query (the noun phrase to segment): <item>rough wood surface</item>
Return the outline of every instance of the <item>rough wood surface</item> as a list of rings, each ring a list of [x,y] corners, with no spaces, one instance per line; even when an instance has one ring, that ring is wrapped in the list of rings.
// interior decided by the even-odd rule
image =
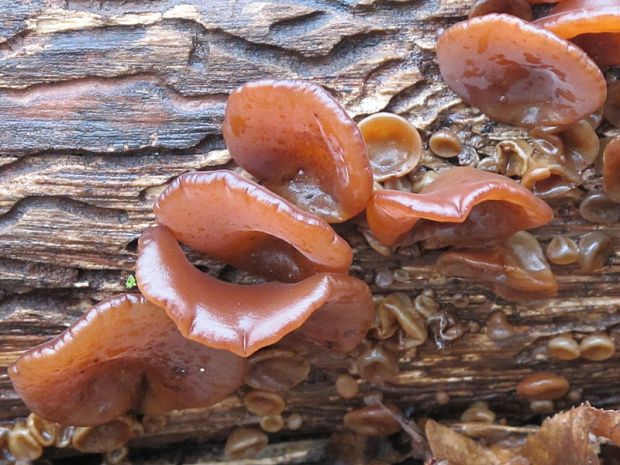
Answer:
[[[418,127],[426,139],[433,129],[448,126],[458,130],[466,144],[484,154],[491,153],[497,140],[523,135],[522,131],[493,123],[462,103],[440,80],[433,50],[437,31],[465,16],[469,0],[158,0],[152,1],[26,0],[19,2],[0,0],[0,420],[9,420],[27,413],[3,371],[22,351],[59,333],[93,303],[123,289],[133,265],[137,237],[152,220],[151,205],[164,186],[182,172],[225,166],[230,162],[219,133],[227,94],[242,82],[263,77],[310,79],[328,88],[355,118],[381,110],[398,112]],[[427,288],[436,290],[440,304],[449,309],[455,292],[470,296],[469,306],[456,312],[461,323],[478,322],[483,330],[469,334],[440,350],[429,342],[414,359],[403,361],[401,376],[381,389],[386,397],[410,412],[428,413],[438,418],[454,416],[473,399],[487,399],[498,413],[519,422],[529,420],[526,405],[515,398],[514,387],[523,376],[535,370],[559,371],[594,404],[620,407],[620,355],[603,363],[550,361],[543,350],[548,336],[568,331],[610,330],[619,345],[620,261],[615,255],[601,272],[585,274],[573,266],[555,268],[562,289],[559,298],[519,305],[499,300],[479,285],[439,277],[432,268],[436,255],[383,257],[372,251],[355,231],[343,231],[356,248],[355,272],[372,282],[376,271],[406,269],[411,279],[374,292],[406,291],[413,296]],[[276,440],[286,441],[296,437],[322,437],[339,426],[343,412],[361,400],[343,401],[336,396],[332,381],[347,368],[344,358],[317,360],[309,381],[287,394],[288,412],[300,412],[306,421],[300,431],[276,434]],[[256,423],[257,418],[247,413],[235,397],[214,409],[172,415],[166,428],[136,441],[136,445],[147,447],[192,439],[220,443],[232,425]],[[620,235],[618,224],[603,228],[581,221],[573,205],[559,207],[556,221],[535,233],[544,244],[557,232],[576,236],[601,228],[617,239]],[[486,316],[501,308],[518,329],[517,336],[501,343],[492,342],[484,332]],[[199,262],[216,275],[234,277],[228,268],[205,259]],[[448,407],[438,407],[433,395],[438,389],[448,392],[453,400]],[[309,459],[279,459],[270,463],[308,463],[319,459],[313,454]]]

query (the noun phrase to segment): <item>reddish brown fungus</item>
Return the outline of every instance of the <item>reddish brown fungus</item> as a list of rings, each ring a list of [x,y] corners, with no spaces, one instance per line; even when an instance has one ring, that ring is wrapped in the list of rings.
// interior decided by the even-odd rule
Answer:
[[[455,132],[449,129],[441,129],[431,135],[429,142],[429,147],[433,153],[442,158],[452,158],[458,156],[462,149],[462,145],[458,136]]]
[[[393,404],[384,405],[374,405],[358,408],[347,413],[344,417],[344,425],[348,428],[363,436],[379,437],[391,435],[399,431],[402,427],[395,417],[400,414],[400,410]]]
[[[604,77],[598,68],[581,49],[545,30],[530,24],[516,17],[504,14],[492,14],[456,24],[440,35],[437,45],[437,57],[442,75],[447,84],[466,102],[479,108],[494,120],[526,127],[541,125],[568,125],[576,122],[599,109],[605,100],[606,88]]]
[[[558,265],[566,265],[574,263],[578,260],[579,254],[579,248],[575,241],[569,237],[558,235],[553,238],[549,243],[546,249],[546,256],[551,263]]]
[[[416,128],[405,119],[397,115],[389,113],[377,113],[363,119],[358,126],[365,141],[375,181],[383,181],[391,178],[404,176],[416,168],[422,158],[422,141]]]
[[[521,381],[517,387],[517,394],[521,397],[531,400],[553,400],[561,398],[567,393],[570,387],[569,382],[563,377],[550,372],[540,372],[528,376]]]
[[[301,207],[318,215],[330,222],[341,222],[353,217],[364,209],[372,191],[372,173],[364,141],[358,127],[328,92],[319,86],[308,82],[261,80],[248,83],[235,90],[229,97],[222,132],[231,155],[238,164],[260,180],[265,186]]]
[[[351,376],[347,374],[343,374],[336,379],[335,384],[336,390],[339,396],[343,398],[348,399],[356,397],[359,391],[358,385],[355,379]]]
[[[264,188],[230,171],[213,171],[185,174],[176,179],[162,194],[155,205],[155,214],[158,222],[168,227],[179,241],[224,262],[266,278],[287,282],[295,282],[319,272],[346,272],[351,265],[352,251],[348,244],[334,232],[330,225],[316,216],[295,206]]]
[[[531,21],[533,17],[531,8],[529,4],[526,0],[476,0],[470,8],[468,15],[468,19],[493,13],[504,13],[513,15],[527,21]]]
[[[261,418],[260,423],[261,429],[266,432],[274,433],[282,430],[284,426],[284,421],[281,415],[277,414],[268,415]]]
[[[140,290],[151,302],[165,309],[185,337],[214,348],[224,349],[245,357],[264,347],[275,343],[292,331],[316,343],[338,351],[349,352],[360,342],[370,327],[374,318],[374,307],[368,286],[362,281],[343,274],[317,274],[292,285],[274,282],[252,285],[239,285],[220,281],[198,270],[187,260],[172,233],[165,227],[159,226],[145,230],[139,241],[139,255],[136,266],[136,276]]]
[[[250,412],[260,416],[279,414],[284,410],[286,404],[282,397],[274,392],[258,390],[252,390],[243,397],[243,403],[247,409]]]
[[[605,193],[599,192],[591,192],[582,200],[579,206],[579,211],[582,218],[589,222],[603,224],[611,224],[617,222],[620,218],[620,205],[612,201]]]
[[[614,341],[607,335],[603,333],[593,334],[586,337],[580,342],[579,347],[581,352],[581,356],[585,359],[593,361],[601,361],[606,360],[612,357],[616,350]]]
[[[356,361],[357,370],[362,378],[374,384],[381,384],[389,381],[400,373],[400,369],[397,354],[389,350],[382,344],[376,344],[375,346],[369,347],[360,354]]]
[[[72,438],[72,446],[79,451],[91,453],[98,453],[112,451],[124,446],[128,441],[136,435],[134,420],[126,416],[122,416],[110,422],[96,426],[81,427],[77,427],[74,432]]]
[[[536,25],[546,28],[561,38],[571,39],[588,53],[598,63],[602,65],[620,65],[620,7],[616,0],[567,0],[553,8],[549,15],[535,21]]]
[[[526,142],[521,140],[506,140],[497,144],[495,154],[497,161],[497,166],[499,173],[508,176],[522,176],[527,170],[529,165],[529,161],[533,152],[533,147]]]
[[[508,321],[505,312],[501,311],[496,311],[490,314],[487,320],[486,332],[489,338],[494,341],[498,341],[508,339],[515,335],[515,330],[512,324]]]
[[[469,167],[457,167],[443,173],[418,194],[384,190],[375,192],[367,209],[367,217],[369,225],[377,239],[386,245],[423,241],[426,248],[437,248],[449,245],[475,246],[492,241],[506,239],[518,230],[533,228],[549,222],[553,216],[553,212],[547,204],[509,178]]]
[[[604,266],[608,258],[613,252],[613,243],[610,236],[600,231],[594,231],[583,236],[579,241],[579,247],[580,251],[578,261],[582,271],[589,272],[595,271]]]
[[[570,198],[574,197],[578,191],[577,187],[581,181],[578,173],[560,163],[556,157],[540,155],[531,158],[528,170],[523,176],[521,180],[521,185],[525,188],[529,189],[538,197],[547,201]]]
[[[579,345],[572,336],[571,334],[566,334],[557,336],[549,340],[547,347],[548,352],[551,357],[561,360],[568,361],[578,359],[581,353]]]
[[[608,94],[607,99],[604,106],[603,111],[604,116],[607,121],[616,127],[620,127],[620,81],[616,81],[611,83],[608,89]]]
[[[377,311],[378,325],[375,332],[378,339],[387,339],[393,336],[399,328],[405,332],[414,345],[422,345],[428,337],[428,333],[425,320],[419,312],[415,310],[414,305],[409,297],[403,293],[394,293],[387,296],[379,305]]]
[[[615,202],[620,203],[620,137],[616,137],[607,144],[603,153],[603,187],[609,198]]]
[[[496,414],[489,409],[488,403],[484,402],[475,402],[464,411],[460,418],[462,422],[491,423],[495,422]]]
[[[215,350],[185,339],[162,310],[136,295],[126,294],[103,301],[90,310],[65,332],[48,342],[25,352],[9,370],[14,387],[29,408],[39,416],[62,424],[79,425],[97,425],[110,421],[131,409],[154,415],[177,409],[209,406],[225,398],[242,384],[246,361],[226,351]]]
[[[266,349],[256,353],[250,357],[245,382],[256,389],[279,392],[289,389],[304,381],[307,377],[311,368],[305,357],[290,351],[275,349]]]
[[[531,234],[521,231],[514,235],[506,242],[482,249],[458,249],[447,252],[440,256],[436,264],[438,271],[447,276],[476,279],[485,284],[501,297],[512,300],[525,300],[550,297],[556,295],[558,290],[558,285],[548,264],[537,240]]]

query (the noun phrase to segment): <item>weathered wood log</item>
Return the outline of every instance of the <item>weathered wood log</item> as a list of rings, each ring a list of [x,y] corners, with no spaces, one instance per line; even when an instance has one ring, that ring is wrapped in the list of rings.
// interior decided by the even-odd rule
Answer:
[[[183,172],[231,166],[219,132],[227,93],[243,82],[262,77],[310,79],[328,88],[355,118],[384,109],[403,115],[419,128],[425,140],[434,129],[447,126],[457,130],[467,145],[483,155],[491,153],[497,140],[525,135],[524,131],[494,123],[460,101],[441,81],[433,54],[436,31],[464,17],[469,0],[271,0],[159,0],[148,2],[29,0],[14,2],[0,0],[0,420],[8,421],[28,413],[13,390],[4,370],[22,351],[59,333],[96,301],[123,290],[134,263],[137,236],[153,221],[152,202],[170,181]],[[549,336],[566,332],[609,331],[620,344],[620,260],[614,255],[602,271],[584,274],[575,266],[555,267],[562,292],[558,298],[524,304],[503,301],[476,283],[442,278],[433,270],[437,253],[382,256],[373,251],[353,228],[340,229],[356,250],[353,272],[365,278],[379,295],[401,290],[413,296],[432,288],[442,308],[451,309],[455,294],[468,295],[469,305],[454,312],[462,324],[472,323],[472,331],[441,349],[429,341],[412,360],[402,360],[400,376],[380,389],[386,397],[408,411],[440,418],[454,418],[470,401],[484,399],[502,416],[521,423],[533,416],[515,394],[516,383],[530,372],[544,370],[562,372],[585,399],[604,407],[620,407],[620,355],[605,362],[560,362],[549,359],[544,349]],[[345,357],[315,359],[310,380],[285,395],[289,412],[301,412],[305,423],[299,432],[281,431],[274,440],[285,443],[300,437],[323,438],[340,426],[343,413],[362,400],[344,401],[337,396],[332,382],[349,365]],[[165,428],[136,440],[133,446],[147,448],[191,440],[220,444],[233,426],[257,423],[235,396],[213,409],[172,414]],[[577,237],[589,231],[602,229],[615,238],[620,236],[619,224],[602,227],[581,221],[574,204],[557,207],[555,222],[534,232],[544,245],[558,232]],[[272,449],[270,463],[320,463],[324,439],[289,443],[298,455],[288,457]],[[492,341],[484,329],[489,313],[502,309],[518,332],[506,341]],[[222,265],[196,255],[192,258],[211,273],[230,280],[248,279]],[[400,270],[399,279],[382,288],[373,283],[377,272]],[[453,399],[448,406],[439,406],[434,395],[441,389]],[[222,452],[216,448],[202,456],[204,464]],[[600,179],[592,172],[587,185],[595,188]],[[618,131],[603,127],[606,136]],[[175,463],[172,457],[157,463]]]

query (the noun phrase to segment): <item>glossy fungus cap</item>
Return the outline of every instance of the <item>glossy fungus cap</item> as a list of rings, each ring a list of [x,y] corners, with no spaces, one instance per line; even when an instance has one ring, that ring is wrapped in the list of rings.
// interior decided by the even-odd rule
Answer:
[[[198,270],[187,260],[172,233],[164,226],[146,229],[139,241],[139,254],[136,266],[136,276],[139,288],[148,300],[165,309],[182,334],[189,339],[214,348],[223,349],[245,357],[262,348],[277,342],[290,332],[298,330],[301,335],[316,343],[338,351],[346,352],[353,349],[364,337],[374,319],[374,307],[368,286],[362,281],[343,274],[316,274],[295,284],[271,283],[251,285],[240,285],[220,281]]]
[[[599,109],[605,101],[606,89],[604,77],[594,62],[580,49],[546,30],[509,15],[501,14],[491,14],[456,24],[446,30],[440,37],[437,44],[437,58],[443,79],[464,101],[479,108],[496,121],[527,127],[565,125],[574,123]]]
[[[124,293],[101,302],[84,314],[76,323],[52,340],[25,352],[9,370],[9,375],[16,390],[29,408],[39,416],[62,424],[87,426],[106,423],[131,410],[150,415],[160,415],[175,409],[206,407],[221,401],[243,384],[246,360],[226,351],[213,349],[184,338],[163,310],[147,302],[142,296]]]
[[[372,191],[372,174],[364,141],[356,124],[329,93],[316,84],[302,81],[289,81],[261,80],[247,83],[235,90],[229,97],[222,132],[230,153],[235,161],[268,188],[299,206],[320,216],[329,222],[341,222],[353,217],[364,209]]]
[[[367,209],[368,224],[378,240],[387,245],[424,240],[427,247],[434,248],[450,245],[473,246],[489,241],[505,239],[519,230],[538,227],[552,220],[553,213],[549,206],[510,178],[469,167],[456,167],[442,173],[418,194],[387,190],[375,191]]]
[[[210,171],[184,174],[178,178],[162,193],[155,206],[156,220],[170,229],[177,240],[226,263],[253,273],[264,278],[287,282],[295,282],[320,272],[347,272],[352,262],[352,250],[346,242],[336,234],[330,225],[318,217],[299,208],[255,183],[229,171]]]

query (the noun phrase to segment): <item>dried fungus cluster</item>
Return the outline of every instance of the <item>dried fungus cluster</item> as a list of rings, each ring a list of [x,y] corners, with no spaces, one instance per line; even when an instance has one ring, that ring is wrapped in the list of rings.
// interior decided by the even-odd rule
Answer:
[[[286,392],[309,376],[308,350],[347,353],[350,370],[334,379],[335,393],[347,400],[360,395],[360,384],[383,385],[399,375],[399,361],[412,356],[431,337],[439,347],[481,327],[477,324],[463,325],[452,311],[441,309],[429,290],[412,299],[402,292],[374,298],[365,282],[348,275],[354,251],[329,223],[351,222],[380,254],[388,255],[413,245],[420,250],[444,249],[435,266],[443,276],[475,280],[506,300],[530,300],[557,296],[558,288],[551,265],[578,264],[585,273],[600,269],[614,249],[610,236],[596,231],[578,239],[557,235],[544,249],[528,231],[551,222],[554,207],[564,202],[578,203],[581,216],[592,223],[612,223],[620,220],[620,139],[600,140],[596,131],[603,118],[613,125],[620,124],[620,86],[608,87],[599,66],[620,65],[620,8],[615,0],[566,0],[551,8],[548,15],[535,20],[527,1],[479,0],[473,3],[468,19],[442,32],[437,44],[437,58],[443,78],[453,91],[496,121],[529,128],[529,139],[499,141],[494,155],[484,158],[462,143],[453,127],[437,129],[425,145],[417,129],[402,117],[387,113],[372,114],[356,124],[325,90],[310,82],[265,80],[246,83],[230,95],[222,131],[229,151],[240,169],[187,173],[178,178],[161,194],[154,207],[157,224],[147,229],[139,239],[136,278],[141,294],[123,294],[98,303],[60,336],[23,354],[8,371],[14,387],[34,414],[0,438],[7,460],[39,458],[43,447],[68,443],[84,451],[109,452],[108,463],[124,459],[123,443],[140,432],[130,414],[153,420],[173,410],[212,406],[244,386],[243,406],[260,419],[260,428],[240,427],[230,433],[225,450],[230,458],[255,456],[268,442],[268,433],[301,428],[304,419],[297,413],[286,414]],[[430,420],[422,427],[406,419],[399,407],[367,393],[365,406],[348,411],[342,422],[355,435],[341,440],[363,445],[356,437],[382,437],[404,431],[411,440],[411,455],[434,463],[551,465],[566,452],[558,450],[543,458],[539,444],[571,437],[589,463],[597,463],[589,432],[618,443],[616,414],[584,406],[548,421],[517,448],[488,447]],[[576,340],[568,333],[548,340],[548,355],[560,360],[604,361],[615,353],[615,345],[607,335],[595,333]],[[515,388],[536,413],[553,413],[553,401],[569,394],[570,381],[554,373],[534,373]],[[243,285],[221,281],[196,268],[185,256],[183,245],[265,280],[259,284]],[[462,414],[463,424],[494,424],[495,416],[486,403],[476,403]],[[493,341],[512,337],[514,331],[501,312],[491,316],[487,333]],[[601,190],[587,194],[581,188],[586,173],[594,168],[602,173]],[[387,287],[400,276],[375,277],[377,287]],[[436,393],[439,405],[451,401],[445,392]]]

